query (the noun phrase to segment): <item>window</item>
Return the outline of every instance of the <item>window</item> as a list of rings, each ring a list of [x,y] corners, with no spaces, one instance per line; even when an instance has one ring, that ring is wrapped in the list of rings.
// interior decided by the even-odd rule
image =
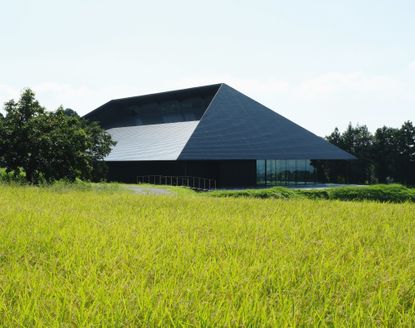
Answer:
[[[311,165],[311,161],[307,159],[308,160],[257,160],[257,185],[303,185],[309,183],[315,183],[316,179],[315,168]]]
[[[265,185],[265,160],[257,160],[256,163],[257,181],[257,185]]]

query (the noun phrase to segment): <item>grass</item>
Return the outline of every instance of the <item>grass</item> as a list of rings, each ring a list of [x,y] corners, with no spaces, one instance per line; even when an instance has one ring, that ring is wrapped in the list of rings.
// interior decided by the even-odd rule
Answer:
[[[293,199],[289,200],[199,197],[143,196],[122,192],[67,189],[62,193],[44,187],[0,186],[0,327],[28,326],[32,327],[151,326],[269,327],[294,326],[415,326],[415,203],[389,204],[369,202],[345,202],[326,200]]]
[[[406,202],[415,202],[415,189],[396,184],[389,185],[354,186],[310,190],[292,189],[281,187],[277,187],[262,189],[228,190],[220,190],[209,193],[214,197],[255,198],[290,199],[296,198],[323,199],[353,201],[373,201],[399,203]]]
[[[178,186],[160,185],[141,183],[143,184],[137,184],[136,186],[144,188],[149,188],[162,189],[170,191],[174,194],[176,195],[185,196],[194,196],[199,194],[200,193],[196,191],[186,187]]]

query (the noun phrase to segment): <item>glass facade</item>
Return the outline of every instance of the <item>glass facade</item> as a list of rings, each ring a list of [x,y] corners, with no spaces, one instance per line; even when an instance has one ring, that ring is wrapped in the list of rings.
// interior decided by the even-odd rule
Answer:
[[[311,160],[256,160],[257,174],[257,185],[293,185],[312,184],[316,182],[316,170],[311,164]]]

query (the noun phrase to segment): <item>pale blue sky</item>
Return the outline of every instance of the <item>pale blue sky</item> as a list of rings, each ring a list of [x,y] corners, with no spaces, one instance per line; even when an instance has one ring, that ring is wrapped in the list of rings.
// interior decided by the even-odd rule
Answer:
[[[213,83],[224,82],[316,133],[323,136],[329,133],[337,126],[344,130],[348,122],[366,124],[373,130],[383,125],[398,126],[405,120],[415,121],[415,0],[383,0],[247,1],[132,1],[74,0],[68,1],[30,0],[0,0],[0,102],[15,98],[24,87],[33,88],[41,102],[49,109],[55,109],[61,104],[84,114],[113,98],[131,96]]]

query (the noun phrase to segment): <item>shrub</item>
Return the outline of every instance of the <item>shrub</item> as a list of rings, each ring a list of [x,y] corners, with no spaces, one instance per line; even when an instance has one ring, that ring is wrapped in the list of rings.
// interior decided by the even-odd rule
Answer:
[[[7,172],[5,168],[0,168],[0,183],[14,183],[21,184],[25,183],[26,179],[24,172],[21,171],[18,175],[16,175],[11,172]]]
[[[260,198],[264,199],[268,198],[279,199],[284,199],[299,198],[303,197],[295,190],[282,187],[272,187],[274,188],[262,189],[256,189],[234,190],[224,190],[211,192],[210,195],[218,197],[235,197]]]
[[[393,202],[398,203],[408,201],[415,201],[415,189],[411,189],[401,185],[396,184],[392,185],[376,185],[364,187],[352,187],[334,188],[329,191],[329,199],[352,200],[360,200],[358,201],[366,200],[386,202]]]
[[[411,201],[415,203],[415,190],[398,184],[391,185],[354,186],[325,189],[305,190],[290,189],[283,187],[277,187],[266,189],[254,189],[231,191],[218,191],[210,193],[212,196],[221,197],[238,197],[261,198],[286,199],[298,198],[321,199],[327,199],[349,201],[368,201],[389,202],[398,203]]]

